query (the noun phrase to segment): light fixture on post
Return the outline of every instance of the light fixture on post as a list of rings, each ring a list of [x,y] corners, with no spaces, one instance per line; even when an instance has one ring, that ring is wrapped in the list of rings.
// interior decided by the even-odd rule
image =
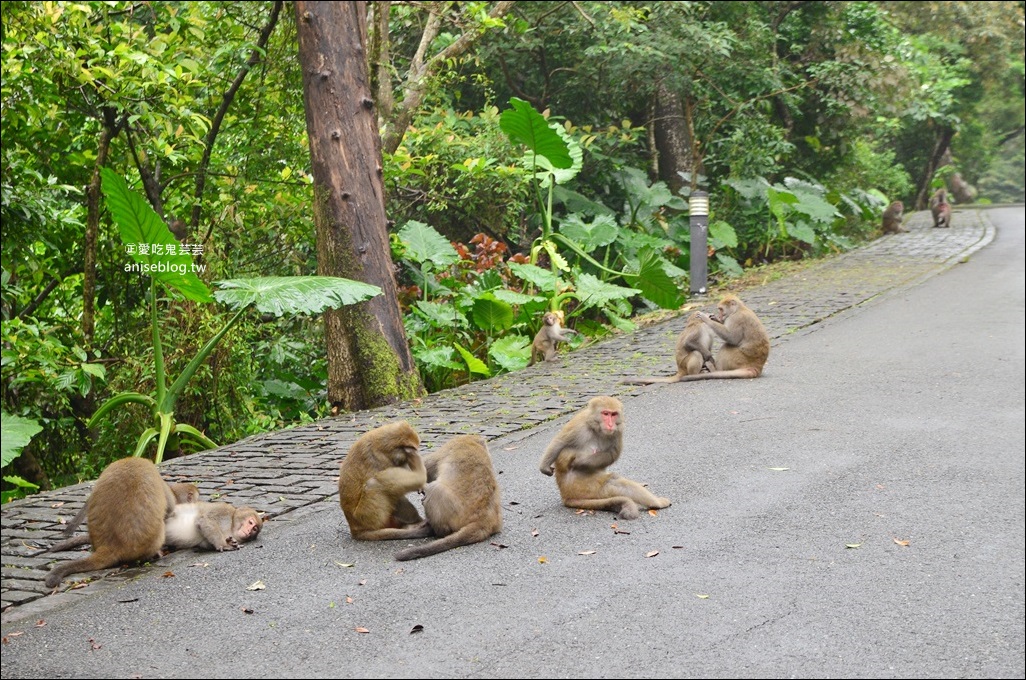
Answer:
[[[707,292],[708,258],[707,242],[709,203],[708,193],[701,191],[693,191],[689,199],[690,229],[690,293],[695,294],[703,294]]]

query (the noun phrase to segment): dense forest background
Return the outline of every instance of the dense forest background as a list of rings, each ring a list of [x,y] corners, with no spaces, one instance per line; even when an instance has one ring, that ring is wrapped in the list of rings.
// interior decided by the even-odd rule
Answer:
[[[880,214],[891,200],[921,210],[934,189],[945,186],[956,203],[1024,201],[1024,2],[746,2],[349,2],[354,20],[338,20],[320,39],[362,59],[358,69],[345,69],[361,112],[372,115],[372,173],[354,182],[380,183],[383,225],[398,287],[379,296],[399,305],[399,329],[415,362],[414,377],[395,395],[379,390],[366,406],[525,367],[541,311],[558,308],[580,333],[573,346],[632,326],[639,313],[686,303],[690,260],[689,200],[695,190],[709,193],[708,267],[711,280],[723,282],[761,265],[839,252],[880,234]],[[182,281],[156,286],[136,269],[122,219],[147,221],[110,207],[115,175],[167,226],[167,243],[182,244],[201,283],[324,275],[332,236],[322,221],[316,163],[325,111],[310,105],[312,82],[332,72],[303,41],[306,25],[327,2],[3,2],[2,7],[2,387],[5,497],[94,478],[113,459],[159,446],[169,456],[330,415],[355,403],[329,396],[331,345],[322,315],[292,299],[282,307],[230,311],[224,297],[182,294]],[[16,454],[7,426],[34,422]],[[161,406],[166,372],[177,390],[171,413]],[[349,365],[349,380],[380,380],[380,373]],[[351,133],[334,133],[341,154],[357,146]]]

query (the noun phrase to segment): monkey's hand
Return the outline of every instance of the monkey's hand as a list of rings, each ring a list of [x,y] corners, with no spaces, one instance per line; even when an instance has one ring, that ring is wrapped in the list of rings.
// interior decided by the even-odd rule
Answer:
[[[544,466],[539,468],[541,473],[547,476],[553,476],[554,472],[554,465],[550,465],[548,466]]]

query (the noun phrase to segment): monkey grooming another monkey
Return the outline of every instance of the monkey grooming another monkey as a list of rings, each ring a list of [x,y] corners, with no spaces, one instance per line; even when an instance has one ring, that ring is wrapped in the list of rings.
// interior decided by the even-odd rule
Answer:
[[[549,477],[554,474],[565,507],[613,511],[625,520],[639,517],[639,507],[659,509],[671,506],[669,499],[655,496],[639,483],[606,470],[620,458],[624,425],[622,402],[610,396],[594,397],[565,425],[547,447],[539,464],[540,471]]]
[[[684,328],[676,341],[675,356],[677,367],[677,374],[669,377],[630,379],[623,382],[634,384],[672,383],[680,381],[684,376],[715,371],[716,366],[712,353],[712,348],[715,336],[710,326],[704,323],[697,312],[690,315]]]
[[[904,207],[902,201],[892,201],[884,211],[882,217],[882,229],[884,233],[904,233],[909,231],[902,226],[903,211]]]
[[[567,328],[562,328],[559,315],[550,311],[543,314],[543,322],[532,343],[531,356],[528,366],[534,365],[538,356],[543,357],[546,362],[554,362],[557,358],[557,347],[559,342],[571,339],[564,334],[568,333],[577,334],[575,330]]]
[[[718,305],[718,316],[714,318],[703,312],[697,312],[698,317],[724,342],[716,357],[716,370],[710,372],[679,377],[679,381],[689,381],[711,379],[756,378],[761,374],[769,354],[770,346],[769,336],[758,316],[735,295],[726,295]]]
[[[113,462],[101,473],[87,502],[87,526],[93,551],[88,557],[60,564],[51,569],[45,581],[47,587],[54,588],[69,574],[107,568],[126,562],[145,560],[158,556],[164,543],[164,520],[175,511],[175,499],[170,487],[161,477],[155,464],[149,459],[132,457]]]
[[[48,548],[38,551],[35,555],[51,552],[61,552],[85,545],[91,542],[88,534],[71,537],[75,530],[86,518],[88,503],[86,503],[68,524],[63,531],[63,535],[68,538]],[[200,493],[198,487],[192,483],[175,483],[169,485],[175,500],[175,507],[187,503],[199,502]]]
[[[251,507],[237,508],[226,502],[193,502],[176,506],[174,515],[168,518],[165,523],[165,545],[175,549],[198,547],[220,551],[238,549],[241,543],[255,539],[261,530],[263,521],[259,513]]]
[[[427,522],[437,539],[426,544],[404,549],[395,554],[395,558],[401,562],[433,555],[457,547],[483,541],[502,530],[502,514],[499,488],[485,438],[479,435],[460,435],[449,441],[439,449],[423,456],[428,482],[424,490],[423,506]]]
[[[348,523],[352,537],[358,540],[384,540],[429,537],[433,531],[406,496],[409,492],[421,490],[427,482],[427,474],[419,453],[420,439],[415,430],[404,420],[370,430],[357,439],[340,465],[339,488],[340,504]]]
[[[947,194],[945,189],[939,188],[931,197],[929,203],[934,222],[934,228],[945,228],[950,227],[951,215],[951,207],[947,200]]]

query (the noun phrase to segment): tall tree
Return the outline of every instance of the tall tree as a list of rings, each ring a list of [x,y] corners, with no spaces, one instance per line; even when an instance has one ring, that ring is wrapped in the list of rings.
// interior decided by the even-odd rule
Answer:
[[[399,309],[385,213],[380,140],[368,76],[367,46],[367,8],[365,2],[311,2],[296,0],[295,6],[307,125],[314,182],[314,213],[317,235],[318,273],[364,281],[379,286],[385,293],[368,302],[329,312],[325,318],[328,365],[328,398],[334,407],[350,410],[374,407],[422,393],[419,375],[413,363]]]

